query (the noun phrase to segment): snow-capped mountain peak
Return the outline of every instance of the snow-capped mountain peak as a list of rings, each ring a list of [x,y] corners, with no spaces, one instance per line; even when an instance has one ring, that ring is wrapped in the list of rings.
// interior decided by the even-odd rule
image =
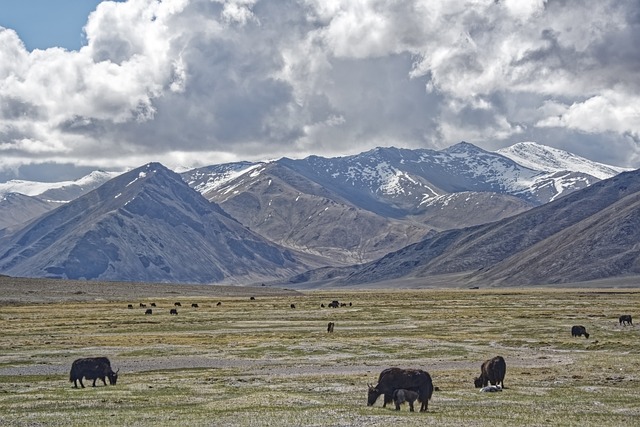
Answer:
[[[584,173],[595,177],[599,179],[605,179],[615,175],[621,172],[631,170],[624,168],[612,166],[592,161],[563,150],[558,149],[533,142],[521,142],[495,151],[525,167],[546,172],[555,172],[568,171]]]
[[[98,170],[76,180],[53,182],[44,182],[21,180],[11,180],[0,184],[0,197],[8,193],[18,193],[29,196],[40,196],[53,190],[59,193],[65,190],[73,189],[72,193],[72,197],[58,200],[66,202],[86,192],[98,187],[112,178],[118,176],[121,172],[107,172]]]

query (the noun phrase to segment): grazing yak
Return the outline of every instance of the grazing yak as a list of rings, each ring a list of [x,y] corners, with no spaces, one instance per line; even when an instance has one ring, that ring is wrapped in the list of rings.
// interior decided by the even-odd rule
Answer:
[[[176,302],[175,301],[174,306],[179,307],[177,306],[181,306],[181,303],[180,302]]]
[[[419,393],[417,399],[421,404],[420,412],[426,412],[428,408],[428,402],[432,397],[434,389],[431,377],[428,372],[417,369],[403,369],[394,367],[383,370],[380,375],[378,383],[375,387],[369,384],[368,395],[368,406],[372,406],[381,394],[384,395],[384,407],[393,400],[393,394],[395,390],[403,389]]]
[[[413,406],[414,401],[418,399],[418,393],[414,391],[403,389],[398,389],[394,391],[392,396],[394,401],[396,410],[399,411],[402,404],[408,402],[409,404],[410,412],[414,412],[414,404]]]
[[[170,309],[170,315],[178,315],[177,309]]]
[[[329,322],[327,328],[327,332],[329,333],[333,333],[334,331],[334,326],[335,326],[334,322]]]
[[[199,305],[196,303],[192,303],[191,306],[193,308],[199,308]]]
[[[633,326],[632,321],[632,316],[630,315],[622,315],[619,317],[619,321],[620,325],[625,325],[623,326],[629,325]]]
[[[92,358],[83,358],[75,360],[72,365],[70,373],[70,382],[74,382],[74,387],[77,388],[77,382],[79,381],[82,388],[84,388],[83,379],[93,380],[92,386],[95,387],[97,379],[101,379],[105,386],[106,386],[105,378],[108,378],[111,385],[115,385],[118,377],[118,371],[114,372],[111,367],[109,359],[105,357],[94,357]]]
[[[493,386],[497,386],[499,383],[501,388],[504,388],[504,379],[506,372],[506,362],[502,356],[497,356],[482,363],[480,377],[474,379],[475,388],[482,388],[487,387],[489,383]]]
[[[146,308],[145,315],[152,315],[152,310],[153,309],[149,308],[147,310]]]
[[[580,325],[576,325],[572,327],[571,331],[572,337],[578,337],[584,335],[584,337],[588,339],[589,337],[589,333],[587,333],[586,328]]]

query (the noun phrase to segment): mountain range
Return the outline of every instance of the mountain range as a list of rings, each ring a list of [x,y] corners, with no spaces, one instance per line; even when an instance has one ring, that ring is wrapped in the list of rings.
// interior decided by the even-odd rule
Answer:
[[[419,240],[434,232],[482,224],[515,215],[616,174],[624,170],[592,162],[572,154],[533,143],[520,143],[499,152],[489,152],[464,142],[440,151],[420,149],[379,148],[353,156],[333,158],[313,156],[298,160],[285,158],[270,162],[224,164],[193,170],[182,174],[184,180],[243,224],[279,244],[351,263],[367,262]],[[526,159],[528,167],[521,166],[522,159]]]
[[[465,282],[533,284],[543,282],[564,283],[572,277],[591,278],[599,275],[560,270],[553,277],[531,269],[536,262],[528,250],[598,214],[621,201],[601,193],[588,193],[613,179],[634,180],[634,173],[619,174],[623,169],[595,163],[566,152],[533,143],[521,143],[493,153],[464,142],[440,151],[379,148],[353,156],[333,158],[280,159],[268,162],[242,162],[204,167],[177,175],[156,162],[114,177],[106,173],[95,173],[79,182],[43,185],[12,181],[0,185],[0,273],[18,276],[183,283],[254,283],[274,280],[294,286],[311,283],[369,283],[389,279],[465,273]],[[555,207],[574,198],[584,201],[555,214]],[[633,269],[609,268],[611,274],[635,274]],[[545,255],[565,246],[555,241],[556,248],[544,249]],[[635,185],[626,182],[618,186],[634,191]],[[520,276],[509,269],[509,265],[519,265]],[[633,213],[634,206],[625,204],[625,211]],[[18,194],[19,188],[29,188],[28,194]],[[581,216],[574,209],[592,213]],[[581,240],[570,235],[567,241]]]
[[[0,238],[0,271],[5,275],[73,279],[189,283],[244,283],[289,276],[316,264],[307,262],[305,257],[277,246],[247,229],[183,182],[179,175],[154,162],[116,177],[90,192],[33,220],[23,227]]]
[[[640,271],[640,170],[623,173],[523,213],[492,223],[467,228],[444,231],[366,264],[344,268],[325,268],[305,273],[292,279],[293,283],[317,282],[335,285],[352,285],[404,278],[425,278],[456,274],[455,280],[460,283],[490,286],[553,284],[590,281],[603,278],[637,276]]]

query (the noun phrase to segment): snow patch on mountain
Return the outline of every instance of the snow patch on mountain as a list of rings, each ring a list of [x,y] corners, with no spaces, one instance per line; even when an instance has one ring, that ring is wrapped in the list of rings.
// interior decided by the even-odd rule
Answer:
[[[215,174],[197,173],[192,176],[192,180],[188,184],[202,194],[204,194],[218,189],[246,174],[251,178],[257,177],[264,169],[265,163],[243,163],[226,164],[224,169]],[[242,183],[238,181],[235,185],[226,189],[227,194]],[[194,186],[192,184],[205,177],[207,179]]]

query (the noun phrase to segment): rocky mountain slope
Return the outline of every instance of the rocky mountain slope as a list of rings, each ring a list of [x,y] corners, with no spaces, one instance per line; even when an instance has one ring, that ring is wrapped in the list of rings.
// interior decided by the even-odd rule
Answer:
[[[0,240],[0,273],[13,276],[128,281],[190,283],[242,283],[287,276],[313,263],[290,251],[284,250],[250,231],[184,183],[179,176],[158,163],[152,163],[112,179],[95,190],[43,215],[17,231],[6,233]]]

